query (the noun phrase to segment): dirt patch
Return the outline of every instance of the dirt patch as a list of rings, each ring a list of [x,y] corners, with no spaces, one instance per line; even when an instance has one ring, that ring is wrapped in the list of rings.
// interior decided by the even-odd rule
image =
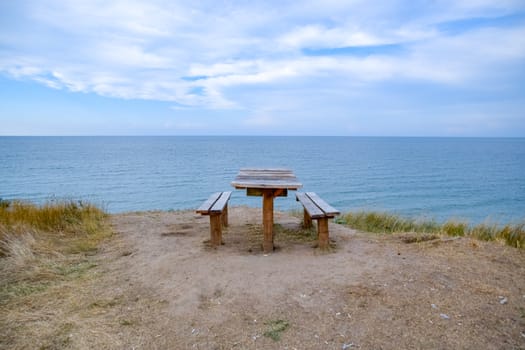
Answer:
[[[193,225],[187,224],[172,224],[174,225],[170,225],[166,228],[169,230],[161,233],[162,236],[183,236],[191,234],[195,232],[194,227]]]
[[[494,243],[489,243],[462,238],[444,242],[438,237],[420,239],[365,234],[331,223],[330,228],[333,250],[322,252],[315,248],[315,231],[301,229],[299,219],[284,213],[275,213],[277,251],[268,255],[262,253],[261,209],[237,207],[230,209],[230,226],[224,230],[224,245],[216,249],[209,247],[209,219],[191,212],[128,213],[114,216],[112,220],[116,236],[102,248],[90,263],[89,276],[81,281],[65,283],[61,288],[71,288],[59,301],[49,289],[1,309],[2,314],[23,313],[24,317],[12,320],[17,324],[4,324],[0,338],[0,348],[28,348],[21,335],[43,348],[172,349],[392,349],[410,348],[427,349],[473,348],[496,349],[525,349],[525,251]],[[42,342],[43,334],[52,335],[53,342]],[[83,298],[74,297],[75,291],[82,292]]]
[[[400,234],[396,236],[403,242],[409,244],[413,243],[417,243],[429,241],[434,241],[440,239],[440,236],[439,236],[435,234],[428,234],[410,233],[406,233],[404,234]]]

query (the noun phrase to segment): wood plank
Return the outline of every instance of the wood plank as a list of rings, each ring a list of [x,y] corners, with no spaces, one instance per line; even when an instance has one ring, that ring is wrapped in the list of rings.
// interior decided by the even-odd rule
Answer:
[[[291,169],[279,168],[241,168],[239,172],[240,173],[272,173],[270,172],[277,173],[292,173],[293,175],[293,171]]]
[[[259,169],[255,168],[242,168],[234,180],[231,184],[238,189],[247,188],[274,189],[288,189],[295,190],[303,186],[302,185],[291,170],[287,169],[269,168],[263,168]]]
[[[293,172],[289,171],[290,172],[286,172],[266,171],[239,171],[238,175],[243,176],[251,176],[264,175],[281,176],[285,177],[290,176],[294,176]]]
[[[259,188],[247,188],[246,191],[246,195],[249,196],[257,196],[262,197],[263,195],[263,190]]]
[[[296,176],[292,174],[288,175],[276,174],[272,173],[258,174],[260,173],[254,174],[238,174],[235,178],[240,180],[245,179],[280,179],[285,180],[296,179]]]
[[[297,193],[296,196],[297,200],[300,201],[304,208],[309,214],[312,219],[316,219],[320,218],[325,217],[325,213],[304,193]]]
[[[196,211],[198,213],[205,214],[209,214],[209,212],[211,208],[219,198],[220,197],[222,193],[220,192],[218,192],[211,195]]]
[[[312,192],[307,192],[306,194],[315,204],[318,207],[329,217],[332,217],[341,213],[336,209],[331,206],[318,196],[316,193]]]
[[[301,185],[300,183],[296,182],[279,180],[263,179],[249,179],[245,180],[235,181],[232,182],[239,185],[243,185],[250,188],[249,184],[254,184],[256,186],[271,186],[275,185],[286,186],[297,186]]]
[[[247,196],[263,196],[265,190],[260,188],[247,188]],[[274,191],[274,196],[279,197],[287,197],[288,193],[287,189],[282,189],[279,191]]]
[[[246,188],[278,188],[297,189],[302,187],[302,184],[296,180],[294,181],[272,180],[260,179],[262,180],[253,180],[247,179],[245,180],[235,180],[231,182],[232,186],[233,186],[239,189]]]
[[[212,213],[218,213],[222,212],[225,206],[226,206],[231,194],[231,190],[227,192],[222,192],[222,194],[213,205],[210,209],[211,214]]]
[[[285,174],[293,174],[293,171],[288,169],[240,169],[238,174],[249,174],[266,173]]]
[[[297,176],[283,176],[276,174],[255,174],[251,175],[240,175],[236,176],[234,180],[239,181],[254,180],[252,181],[263,180],[284,181],[298,181],[296,177]]]
[[[294,176],[289,176],[269,175],[264,176],[262,175],[255,175],[251,176],[247,175],[240,175],[235,178],[236,181],[254,180],[253,181],[263,180],[284,181],[297,181],[297,178]]]

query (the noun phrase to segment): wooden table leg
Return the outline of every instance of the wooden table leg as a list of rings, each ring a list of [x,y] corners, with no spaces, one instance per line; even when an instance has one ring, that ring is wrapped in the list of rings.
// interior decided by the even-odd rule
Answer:
[[[263,247],[263,252],[268,253],[273,252],[274,247],[273,244],[273,223],[274,219],[273,216],[274,198],[274,194],[273,190],[263,190],[263,232],[264,236]]]

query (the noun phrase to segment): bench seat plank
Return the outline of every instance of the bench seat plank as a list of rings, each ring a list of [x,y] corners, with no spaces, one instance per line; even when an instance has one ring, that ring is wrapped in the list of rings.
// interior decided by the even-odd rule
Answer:
[[[318,196],[316,193],[312,192],[307,192],[306,195],[325,213],[327,217],[333,217],[340,214],[340,212],[336,209],[331,206]]]
[[[314,219],[321,218],[326,216],[324,212],[305,194],[307,193],[297,193],[296,196],[297,200],[300,201],[304,208],[309,214],[312,219]]]
[[[204,214],[209,214],[209,212],[212,207],[222,195],[222,192],[216,192],[209,197],[196,211],[197,213]]]
[[[227,204],[232,192],[228,191],[229,192],[222,192],[221,196],[216,201],[210,209],[210,213],[221,213],[224,209],[224,208]]]

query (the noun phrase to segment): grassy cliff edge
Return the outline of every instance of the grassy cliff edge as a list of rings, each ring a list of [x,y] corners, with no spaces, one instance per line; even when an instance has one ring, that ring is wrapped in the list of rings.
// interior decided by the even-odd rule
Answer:
[[[358,230],[376,233],[402,233],[409,232],[444,235],[451,236],[465,236],[487,241],[502,241],[511,246],[523,249],[525,246],[525,222],[503,225],[484,223],[476,225],[470,225],[469,222],[449,220],[443,223],[439,223],[432,220],[423,220],[407,218],[392,214],[381,212],[376,212],[361,211],[357,212],[351,212],[341,215],[336,222]]]

